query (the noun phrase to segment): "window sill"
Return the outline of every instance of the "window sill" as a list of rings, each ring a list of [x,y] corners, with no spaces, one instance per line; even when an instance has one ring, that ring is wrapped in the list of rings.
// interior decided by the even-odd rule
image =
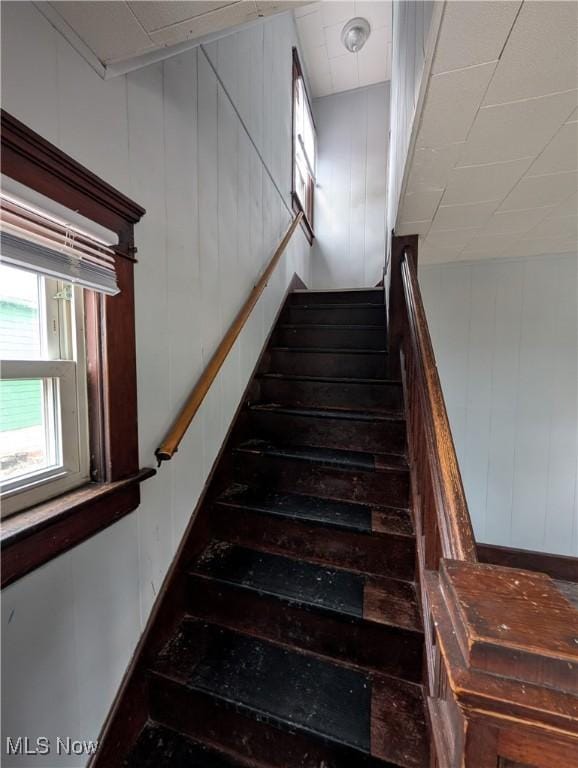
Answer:
[[[153,468],[145,468],[127,479],[101,484],[91,483],[64,495],[16,514],[2,522],[0,544],[2,556],[1,569],[1,584],[2,588],[101,531],[138,507],[140,500],[140,483],[157,473]]]

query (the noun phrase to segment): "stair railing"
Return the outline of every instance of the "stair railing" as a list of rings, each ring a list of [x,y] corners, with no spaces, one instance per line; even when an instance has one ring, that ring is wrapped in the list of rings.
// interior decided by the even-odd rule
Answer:
[[[398,360],[405,398],[412,505],[416,535],[419,590],[425,637],[426,696],[431,736],[432,768],[496,768],[531,766],[537,768],[575,768],[578,751],[578,613],[548,575],[478,563],[476,545],[417,277],[417,236],[393,237],[386,281],[389,349],[394,368]]]
[[[229,353],[266,286],[278,263],[303,217],[303,213],[299,212],[294,217],[265,269],[251,291],[191,392],[176,418],[155,453],[159,467],[162,461],[170,460],[176,452],[193,419],[200,407]]]
[[[460,473],[456,454],[417,276],[416,267],[411,247],[405,246],[401,260],[401,271],[406,311],[403,318],[405,326],[401,348],[402,371],[405,378],[405,390],[408,406],[408,422],[409,442],[415,482],[419,491],[419,513],[424,539],[425,568],[437,568],[441,556],[473,562],[477,560],[475,539]]]

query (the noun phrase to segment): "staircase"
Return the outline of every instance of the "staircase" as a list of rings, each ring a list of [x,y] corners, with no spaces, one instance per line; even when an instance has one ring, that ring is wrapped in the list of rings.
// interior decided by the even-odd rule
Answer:
[[[401,382],[390,378],[392,367],[384,350],[386,334],[382,289],[290,293],[231,433],[198,516],[202,526],[201,546],[186,546],[163,602],[182,600],[183,611],[161,650],[147,661],[143,689],[148,719],[125,759],[126,768],[226,768],[239,765],[260,768],[371,768],[390,766],[418,768],[429,764],[422,681],[423,635],[415,589],[416,547],[410,510],[405,425]]]

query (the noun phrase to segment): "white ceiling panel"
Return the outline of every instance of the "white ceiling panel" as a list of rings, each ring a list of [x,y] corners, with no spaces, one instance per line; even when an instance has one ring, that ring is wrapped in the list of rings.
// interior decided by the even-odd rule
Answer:
[[[378,37],[370,37],[366,44],[357,56],[360,83],[367,85],[383,82],[385,73],[386,79],[390,79],[391,43],[384,44]],[[385,50],[385,71],[384,69],[384,48]]]
[[[147,32],[152,32],[167,26],[184,21],[232,4],[240,0],[223,0],[215,2],[210,2],[203,0],[188,1],[172,0],[168,2],[160,2],[145,0],[138,0],[127,4]]]
[[[350,19],[358,15],[356,8],[356,3],[351,0],[338,0],[334,2],[330,0],[323,0],[319,4],[323,19],[323,26],[330,26],[339,23],[344,23]]]
[[[578,205],[578,2],[485,2],[452,0],[445,5],[417,137],[408,168],[396,225],[407,235],[413,223],[420,238],[420,263],[492,258],[578,250],[576,223]],[[428,226],[425,201],[429,189],[432,197],[441,189],[445,190]],[[489,67],[494,68],[485,82],[482,76],[476,85],[468,81],[469,74]],[[421,214],[413,219],[408,214]]]
[[[483,233],[472,238],[460,253],[458,260],[464,260],[482,258],[495,258],[504,255],[506,251],[514,245],[520,236],[516,234],[491,234]]]
[[[506,211],[496,211],[493,216],[489,219],[484,231],[490,234],[521,234],[528,231],[530,228],[544,219],[554,210],[550,205],[549,207],[535,208],[522,210]]]
[[[265,16],[289,10],[300,9],[308,4],[302,0],[215,0],[147,0],[96,2],[92,0],[57,1],[53,2],[38,2],[37,7],[49,20],[85,57],[95,69],[106,76],[107,71],[116,73],[147,64],[150,58],[142,61],[137,57],[176,45],[224,31]]]
[[[574,193],[574,194],[564,200],[561,204],[557,206],[555,210],[551,212],[550,216],[568,216],[575,215],[578,211],[578,193]]]
[[[551,93],[578,88],[578,2],[524,2],[502,55],[494,78],[488,90],[484,103],[488,105],[535,97]]]
[[[530,175],[538,175],[573,170],[578,170],[578,122],[565,123],[528,170]]]
[[[542,221],[539,225],[537,225],[526,235],[524,239],[531,237],[546,237],[567,239],[572,238],[576,241],[578,240],[578,215],[573,216],[555,217],[548,217]]]
[[[437,75],[431,78],[418,139],[419,146],[435,147],[465,140],[476,115],[481,100],[494,71],[496,62],[481,65]],[[454,108],[459,103],[459,109]]]
[[[418,187],[423,185],[435,188],[444,188],[451,171],[463,151],[465,144],[463,142],[437,148],[423,147],[416,149],[408,181],[407,189],[408,193],[415,191]]]
[[[391,2],[380,0],[325,0],[295,9],[295,15],[301,49],[314,98],[386,81],[391,78],[391,53],[392,13]],[[370,37],[360,52],[356,54],[349,53],[342,44],[341,35],[346,22],[357,16],[365,18],[369,21],[371,29]]]
[[[339,83],[343,90],[350,90],[359,87],[359,76],[357,62],[357,58],[347,53],[337,58],[330,59],[330,68],[333,84]]]
[[[451,171],[443,199],[443,204],[449,204],[468,203],[498,199],[503,199],[512,189],[528,169],[533,160],[533,156],[506,162],[480,165],[456,167]]]
[[[554,206],[562,202],[578,190],[578,172],[568,172],[538,176],[525,176],[505,199],[500,207],[500,211],[521,210],[546,206]]]
[[[479,110],[469,135],[461,160],[462,164],[477,164],[502,161],[529,156],[537,156],[550,141],[568,117],[575,107],[578,96],[578,91],[568,91],[539,98],[517,101],[490,107],[484,107]]]
[[[440,205],[437,210],[435,218],[432,225],[432,231],[443,230],[481,228],[485,225],[492,214],[500,204],[500,200],[494,200],[470,204],[448,205]]]
[[[150,33],[150,37],[156,45],[165,46],[178,44],[187,40],[192,40],[214,32],[220,31],[256,20],[260,16],[256,3],[252,0],[243,0],[238,2],[166,27]]]
[[[401,221],[423,221],[427,219],[431,222],[444,192],[444,188],[438,189],[434,189],[423,187],[413,192],[406,195],[403,202],[403,208],[400,215]]]
[[[521,4],[521,0],[474,0],[470,2],[450,2],[446,4],[438,49],[433,69],[434,74],[498,60]],[[472,27],[476,29],[476,35],[472,38],[469,32]]]
[[[127,3],[121,2],[102,2],[86,0],[82,2],[72,2],[60,1],[50,3],[51,7],[58,13],[103,63],[123,58],[127,55],[138,55],[155,46]]]

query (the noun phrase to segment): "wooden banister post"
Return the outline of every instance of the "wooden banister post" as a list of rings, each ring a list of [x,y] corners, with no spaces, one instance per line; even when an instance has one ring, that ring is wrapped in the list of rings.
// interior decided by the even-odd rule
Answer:
[[[431,692],[428,700],[432,726],[445,736],[433,740],[437,743],[446,743],[443,768],[482,768],[498,766],[532,766],[538,768],[574,768],[578,763],[578,610],[567,600],[551,578],[544,574],[463,561],[442,560],[439,573],[431,571],[427,573],[427,592],[433,620],[437,665],[433,679],[444,682]]]
[[[415,266],[417,267],[418,251],[418,235],[400,236],[392,235],[391,253],[388,271],[385,280],[387,287],[388,339],[388,345],[390,353],[397,360],[399,356],[399,352],[403,330],[404,316],[404,294],[401,270],[402,257],[406,248],[411,249]]]

